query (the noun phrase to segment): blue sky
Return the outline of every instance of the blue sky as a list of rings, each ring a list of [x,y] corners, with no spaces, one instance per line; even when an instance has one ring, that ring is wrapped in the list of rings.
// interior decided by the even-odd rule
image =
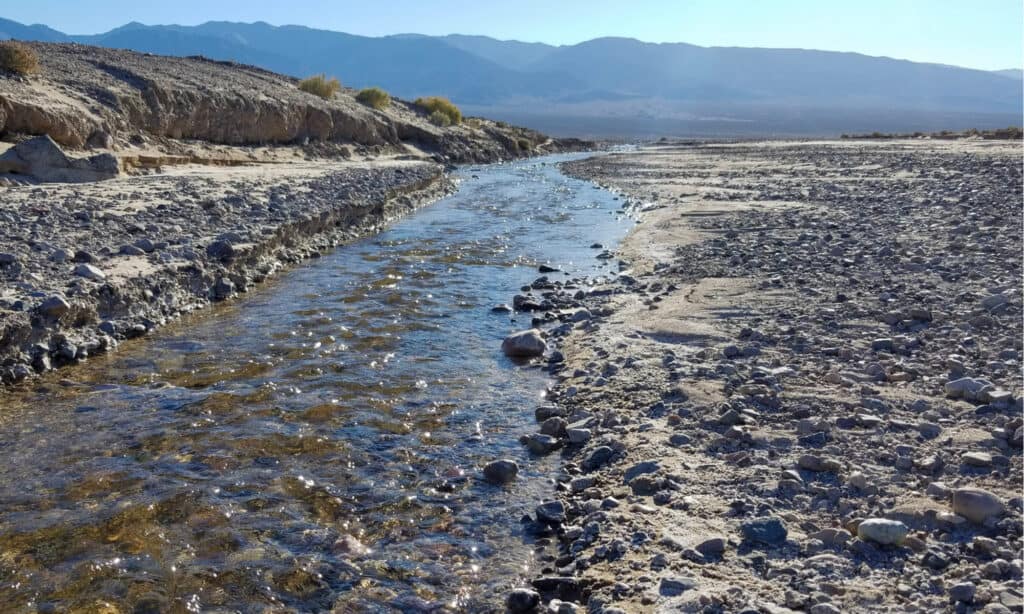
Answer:
[[[0,5],[0,16],[25,23],[44,23],[67,33],[86,34],[104,31],[127,22],[195,24],[208,20],[265,21],[276,25],[297,24],[372,36],[408,32],[431,34],[463,33],[567,45],[600,36],[626,36],[652,42],[687,42],[700,45],[792,47],[847,51],[987,69],[1022,67],[1024,9],[1020,0],[518,0],[499,2],[484,0],[175,0],[167,3],[132,0],[33,0]]]

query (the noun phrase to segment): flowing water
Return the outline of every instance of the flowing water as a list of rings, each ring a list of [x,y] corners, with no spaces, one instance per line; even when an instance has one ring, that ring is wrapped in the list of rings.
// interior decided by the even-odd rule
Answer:
[[[535,278],[539,262],[557,265],[575,278],[606,273],[591,243],[615,244],[631,226],[611,194],[560,174],[553,163],[570,157],[554,157],[462,170],[460,192],[406,218],[378,236],[355,242],[288,272],[243,297],[178,322],[78,367],[64,369],[0,397],[0,611],[165,612],[365,611],[474,610],[497,604],[502,592],[536,569],[535,544],[521,532],[519,520],[549,490],[558,460],[529,458],[516,439],[535,428],[533,413],[549,380],[539,368],[513,364],[498,351],[504,335],[529,326],[529,317],[490,312]],[[505,489],[479,479],[481,464],[500,456],[520,461],[520,479]]]

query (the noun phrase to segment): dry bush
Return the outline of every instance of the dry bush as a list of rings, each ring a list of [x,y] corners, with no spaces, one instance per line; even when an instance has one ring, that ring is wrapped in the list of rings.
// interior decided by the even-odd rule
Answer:
[[[462,114],[458,107],[446,98],[440,97],[422,97],[415,100],[415,104],[424,109],[430,113],[430,121],[438,125],[443,125],[434,120],[434,116],[438,114],[444,115],[448,120],[446,125],[459,124],[462,120]]]
[[[390,95],[384,90],[378,87],[370,87],[361,90],[356,96],[357,101],[374,109],[381,110],[389,106],[391,99]]]
[[[428,120],[433,124],[440,127],[447,127],[453,125],[450,116],[438,110],[439,111],[434,111],[428,116]]]
[[[14,41],[5,41],[0,43],[0,70],[23,76],[33,74],[39,72],[39,66],[38,57],[35,51],[26,44]]]
[[[298,85],[299,89],[327,100],[331,99],[341,88],[340,82],[335,78],[327,79],[324,74],[309,77],[300,81]]]

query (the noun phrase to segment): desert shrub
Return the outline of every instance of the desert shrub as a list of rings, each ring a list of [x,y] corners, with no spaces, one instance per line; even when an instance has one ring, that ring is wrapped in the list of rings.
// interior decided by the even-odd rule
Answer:
[[[0,70],[20,75],[28,75],[38,72],[39,68],[38,57],[35,51],[29,46],[19,42],[13,41],[0,42]]]
[[[387,107],[390,103],[391,99],[388,93],[379,87],[370,87],[361,90],[356,96],[357,101],[374,109],[381,110]]]
[[[429,112],[431,122],[440,125],[433,119],[434,115],[439,113],[445,115],[448,121],[446,125],[459,124],[462,120],[462,114],[458,107],[446,98],[440,97],[422,97],[415,100],[415,104]]]
[[[340,82],[335,78],[327,79],[324,74],[309,77],[300,81],[298,87],[301,90],[320,97],[326,100],[331,99],[341,88]]]
[[[517,141],[518,148],[521,150],[527,151],[532,149],[532,144],[530,140],[525,138],[518,138]]]
[[[431,112],[427,119],[433,124],[440,127],[447,127],[453,125],[450,116],[438,110]]]

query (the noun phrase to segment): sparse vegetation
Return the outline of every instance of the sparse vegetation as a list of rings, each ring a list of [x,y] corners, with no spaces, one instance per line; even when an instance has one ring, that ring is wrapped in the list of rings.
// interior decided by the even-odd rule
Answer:
[[[532,143],[529,139],[523,138],[517,138],[517,144],[518,148],[522,151],[528,151],[532,149]]]
[[[428,120],[433,124],[440,127],[447,127],[452,125],[452,121],[449,115],[448,115],[438,110],[433,112],[428,116]]]
[[[877,131],[869,134],[842,134],[841,139],[892,139],[925,138],[950,140],[974,137],[989,140],[1021,140],[1024,136],[1024,130],[1016,125],[1001,129],[980,130],[973,128],[959,132],[948,130],[943,130],[939,132],[926,133],[918,131],[911,133],[882,133]]]
[[[390,95],[384,90],[378,87],[370,87],[361,90],[356,96],[357,101],[374,109],[381,110],[389,106],[391,99]]]
[[[15,74],[24,76],[37,73],[39,69],[38,57],[35,51],[30,47],[23,43],[15,41],[5,41],[0,43],[0,70]]]
[[[301,90],[310,93],[326,100],[330,99],[341,90],[341,83],[335,78],[328,79],[324,74],[309,77],[300,81],[297,87]]]
[[[422,97],[415,100],[415,104],[429,112],[429,118],[432,123],[445,126],[462,123],[462,114],[458,107],[446,98],[440,97]],[[447,123],[438,123],[440,120],[434,117],[439,114],[445,116]]]

